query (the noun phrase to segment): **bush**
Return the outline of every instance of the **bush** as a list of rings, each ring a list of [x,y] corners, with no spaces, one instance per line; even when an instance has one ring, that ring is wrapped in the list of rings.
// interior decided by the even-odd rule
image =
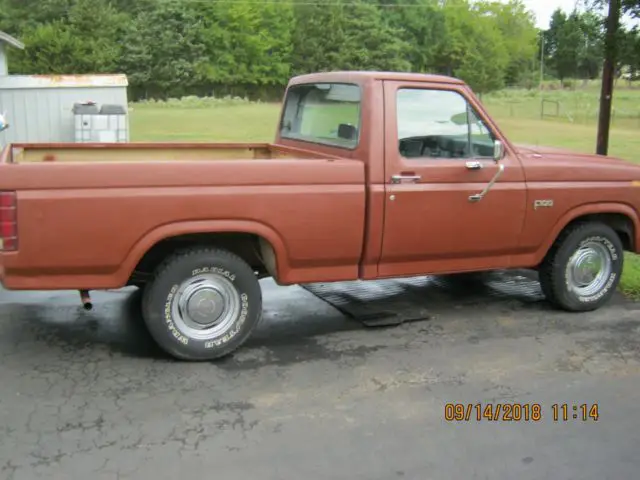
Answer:
[[[180,98],[170,98],[166,100],[158,100],[154,99],[142,100],[133,103],[132,105],[148,105],[161,108],[190,108],[194,109],[205,108],[213,108],[227,106],[253,104],[262,103],[258,101],[252,101],[244,97],[231,96],[229,95],[220,98],[212,97],[207,97],[187,96]]]

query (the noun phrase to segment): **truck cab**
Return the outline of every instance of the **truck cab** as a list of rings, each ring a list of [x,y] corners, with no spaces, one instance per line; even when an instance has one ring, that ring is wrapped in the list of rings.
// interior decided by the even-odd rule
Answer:
[[[366,169],[367,218],[360,274],[363,279],[510,268],[538,268],[562,230],[573,222],[587,220],[594,215],[615,229],[627,249],[635,251],[640,243],[638,224],[639,190],[640,167],[622,160],[553,149],[521,146],[512,144],[469,87],[460,80],[444,76],[379,72],[338,72],[306,75],[292,79],[286,95],[276,143],[309,148],[362,161]]]

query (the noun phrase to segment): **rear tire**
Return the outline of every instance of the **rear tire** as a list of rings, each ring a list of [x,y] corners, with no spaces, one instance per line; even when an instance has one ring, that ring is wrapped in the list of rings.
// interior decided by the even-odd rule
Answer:
[[[178,359],[191,361],[216,359],[228,355],[243,344],[260,321],[262,313],[262,299],[260,286],[254,272],[244,260],[228,251],[211,248],[189,248],[167,258],[157,269],[153,279],[145,286],[142,301],[143,317],[152,337],[165,352]]]
[[[619,237],[613,229],[603,223],[590,222],[575,225],[562,233],[549,252],[539,270],[540,281],[543,292],[550,303],[557,307],[568,311],[579,312],[596,310],[606,304],[614,294],[620,281],[624,260],[624,247]]]

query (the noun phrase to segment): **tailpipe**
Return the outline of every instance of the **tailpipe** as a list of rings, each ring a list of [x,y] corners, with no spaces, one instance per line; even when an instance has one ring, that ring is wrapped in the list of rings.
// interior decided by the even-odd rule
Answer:
[[[81,303],[83,304],[83,308],[88,311],[92,310],[93,306],[90,296],[89,291],[87,290],[80,290]]]

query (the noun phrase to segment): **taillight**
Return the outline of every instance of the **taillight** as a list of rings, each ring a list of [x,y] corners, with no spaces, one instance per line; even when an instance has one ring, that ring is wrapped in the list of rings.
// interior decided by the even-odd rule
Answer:
[[[0,251],[15,251],[17,248],[17,197],[15,191],[0,191]]]

